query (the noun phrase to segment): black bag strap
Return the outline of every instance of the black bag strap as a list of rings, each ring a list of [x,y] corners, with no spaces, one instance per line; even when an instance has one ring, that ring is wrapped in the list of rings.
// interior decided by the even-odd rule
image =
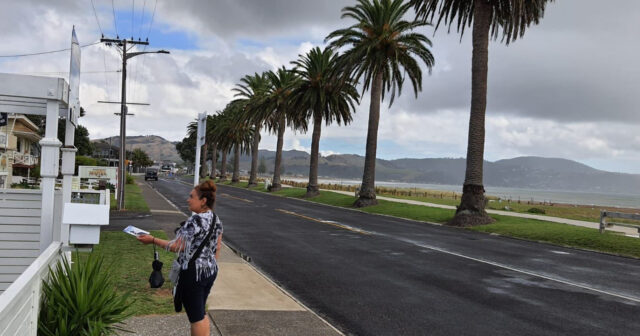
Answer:
[[[209,241],[214,230],[215,225],[217,220],[217,216],[214,212],[213,215],[213,219],[211,224],[207,235],[198,248],[194,253],[191,258],[189,262],[189,265],[193,264],[197,259],[201,253],[201,252],[204,247]]]

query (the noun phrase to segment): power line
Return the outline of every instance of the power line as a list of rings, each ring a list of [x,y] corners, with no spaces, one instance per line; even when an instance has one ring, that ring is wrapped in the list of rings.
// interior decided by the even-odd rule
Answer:
[[[152,25],[153,25],[154,19],[155,14],[158,0],[156,0],[154,5],[154,9],[152,15],[149,27],[146,39],[148,39]]]
[[[143,5],[142,14],[139,27],[139,31],[138,36],[142,36],[141,35],[142,26],[144,22],[144,17],[146,5],[146,0],[144,0]]]
[[[107,95],[107,100],[110,97],[109,84],[107,73],[106,56],[106,51],[102,48],[101,48],[103,55],[104,72],[105,88]],[[104,33],[101,27],[97,14],[93,0],[91,0],[91,2],[94,14],[96,21],[97,24],[101,33],[101,36],[104,36]]]
[[[131,16],[132,14],[131,21],[131,38],[133,39],[134,26],[135,14],[134,15],[135,0],[133,0],[132,3]]]
[[[150,34],[151,29],[153,25],[158,0],[156,0],[154,4],[154,7],[149,25],[148,31],[147,35],[145,39],[147,41]],[[146,59],[145,55],[143,55],[141,66],[144,70],[144,64]],[[138,82],[137,81],[137,76],[138,72],[136,71],[135,75],[134,83]],[[144,45],[143,49],[143,53],[146,49],[147,45]],[[133,95],[135,94],[135,90],[134,89],[132,96],[132,97],[136,97]],[[137,71],[137,61],[136,63],[136,69]],[[146,0],[145,0],[145,2],[146,4]]]
[[[33,56],[47,54],[56,53],[70,50],[72,48],[66,48],[64,49],[55,50],[49,51],[41,52],[25,54],[7,55],[0,55],[0,57],[4,58],[19,57]],[[100,41],[89,44],[87,44],[80,46],[82,48],[94,45],[101,43]]]
[[[95,18],[98,26],[102,36],[103,35],[104,35],[103,31],[99,22],[99,21],[96,10],[94,4],[93,0],[91,0],[91,2]]]
[[[114,0],[112,0],[112,10],[114,22],[114,26],[117,38],[119,36],[117,28],[117,24],[115,10]]]

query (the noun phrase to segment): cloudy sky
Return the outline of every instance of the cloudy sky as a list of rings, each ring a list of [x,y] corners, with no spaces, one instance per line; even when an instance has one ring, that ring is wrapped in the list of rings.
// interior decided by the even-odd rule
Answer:
[[[101,35],[150,39],[148,50],[168,49],[172,55],[145,55],[130,59],[128,67],[128,101],[150,103],[149,107],[129,107],[134,116],[128,119],[127,135],[159,135],[171,141],[181,140],[185,135],[185,126],[200,112],[216,113],[233,98],[232,88],[243,75],[286,66],[314,46],[323,46],[324,37],[333,30],[350,25],[352,21],[340,18],[340,9],[355,2],[351,0],[156,0],[30,0],[14,1],[2,0],[0,55],[4,56],[62,49],[69,46],[73,24],[82,45],[97,42]],[[532,27],[523,38],[508,46],[494,40],[489,46],[489,77],[485,158],[490,161],[526,155],[568,158],[605,170],[640,174],[640,41],[640,2],[633,0],[616,0],[615,5],[597,0],[559,0],[550,4],[540,25]],[[385,159],[435,157],[465,157],[466,151],[470,87],[471,31],[461,39],[457,33],[425,27],[420,31],[432,40],[436,64],[430,76],[425,73],[422,91],[416,99],[409,85],[391,108],[383,104],[379,134],[378,157]],[[118,135],[117,105],[98,104],[98,100],[120,100],[120,57],[114,47],[97,44],[82,48],[81,104],[89,113],[79,121],[89,129],[92,139]],[[331,126],[324,129],[320,147],[322,154],[351,153],[364,155],[369,99],[366,92],[351,124],[346,127]],[[0,57],[0,72],[66,77],[69,67],[69,51],[38,56],[20,57]],[[285,149],[310,150],[310,135],[286,131]],[[275,136],[264,133],[260,148],[275,149]]]

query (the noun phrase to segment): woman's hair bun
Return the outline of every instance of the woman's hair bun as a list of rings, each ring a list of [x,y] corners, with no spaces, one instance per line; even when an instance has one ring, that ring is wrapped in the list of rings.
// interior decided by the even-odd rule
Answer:
[[[200,183],[199,188],[201,192],[216,192],[216,188],[217,189],[213,181],[211,180],[207,180]]]
[[[217,188],[212,180],[207,180],[200,183],[194,188],[197,192],[200,199],[206,198],[206,204],[209,208],[213,208],[215,200],[215,193]]]

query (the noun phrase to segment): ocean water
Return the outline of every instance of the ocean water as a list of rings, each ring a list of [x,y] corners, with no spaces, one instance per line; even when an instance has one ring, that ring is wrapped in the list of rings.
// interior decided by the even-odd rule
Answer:
[[[581,205],[596,205],[626,208],[640,208],[640,194],[632,195],[624,194],[602,193],[549,190],[528,189],[485,186],[486,194],[492,196],[498,197],[503,200],[545,202]],[[429,184],[394,182],[376,181],[376,186],[391,188],[409,188],[424,189],[442,191],[452,191],[462,193],[462,185],[451,185]],[[362,181],[343,179],[319,179],[318,182],[324,184],[330,184],[359,185]],[[309,179],[303,178],[298,178],[284,177],[284,179],[300,182],[305,182]]]

